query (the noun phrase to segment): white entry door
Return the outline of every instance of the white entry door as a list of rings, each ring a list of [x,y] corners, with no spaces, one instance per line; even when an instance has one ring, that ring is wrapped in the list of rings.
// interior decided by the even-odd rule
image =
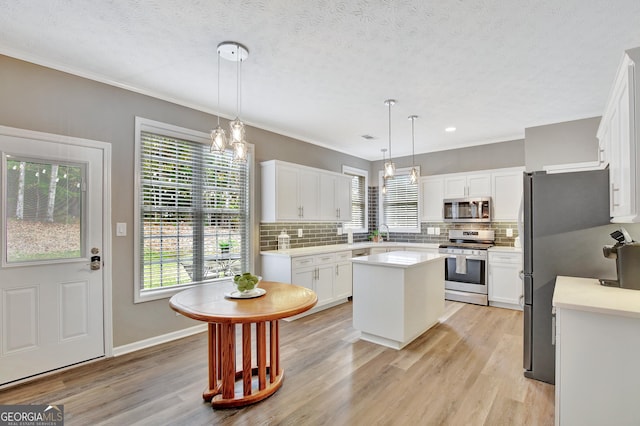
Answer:
[[[102,252],[103,240],[103,150],[95,147],[4,134],[0,133],[0,175],[2,208],[0,234],[0,385],[105,355]]]

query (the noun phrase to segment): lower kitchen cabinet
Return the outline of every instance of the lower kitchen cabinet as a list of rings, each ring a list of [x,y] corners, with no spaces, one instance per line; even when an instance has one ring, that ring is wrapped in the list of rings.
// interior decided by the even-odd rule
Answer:
[[[488,293],[489,305],[506,308],[522,310],[523,284],[520,275],[522,268],[522,253],[519,251],[514,252],[498,251],[493,252],[490,248],[488,259]]]
[[[352,270],[351,261],[352,253],[350,250],[333,253],[293,257],[289,256],[282,256],[262,255],[262,275],[264,280],[290,283],[311,289],[317,294],[318,300],[316,307],[301,315],[307,315],[346,301],[352,294]]]
[[[352,264],[351,262],[352,252],[342,252],[336,254],[336,258],[335,273],[333,289],[333,297],[338,300],[350,297],[352,296]]]
[[[638,401],[638,384],[640,380],[640,370],[637,365],[640,346],[640,291],[601,286],[597,279],[558,276],[556,280],[553,301],[555,313],[555,426],[640,425],[640,405]]]

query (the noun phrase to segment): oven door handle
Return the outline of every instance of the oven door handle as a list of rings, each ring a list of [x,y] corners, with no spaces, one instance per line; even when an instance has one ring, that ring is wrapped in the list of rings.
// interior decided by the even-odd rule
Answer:
[[[444,256],[447,258],[455,258],[458,256],[466,256],[464,257],[468,260],[476,260],[485,261],[487,260],[485,257],[473,255],[450,255],[448,254]]]

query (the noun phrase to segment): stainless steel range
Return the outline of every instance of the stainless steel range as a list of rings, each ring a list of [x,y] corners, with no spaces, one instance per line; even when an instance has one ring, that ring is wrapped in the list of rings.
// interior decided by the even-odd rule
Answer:
[[[488,271],[487,264],[488,254],[487,249],[494,245],[495,234],[493,230],[456,229],[449,231],[449,242],[439,245],[439,252],[446,255],[445,264],[445,299],[483,305],[488,305]]]

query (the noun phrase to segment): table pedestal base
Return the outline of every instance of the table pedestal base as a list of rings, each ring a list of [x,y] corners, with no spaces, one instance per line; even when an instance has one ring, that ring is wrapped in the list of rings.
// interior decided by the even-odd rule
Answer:
[[[247,405],[258,402],[270,396],[281,387],[285,372],[280,368],[279,349],[279,327],[278,320],[269,321],[269,364],[267,364],[267,322],[255,322],[255,334],[256,360],[253,364],[251,345],[251,323],[242,323],[242,370],[236,370],[236,325],[231,323],[208,323],[209,387],[203,393],[203,399],[211,404],[215,408],[229,408]]]

